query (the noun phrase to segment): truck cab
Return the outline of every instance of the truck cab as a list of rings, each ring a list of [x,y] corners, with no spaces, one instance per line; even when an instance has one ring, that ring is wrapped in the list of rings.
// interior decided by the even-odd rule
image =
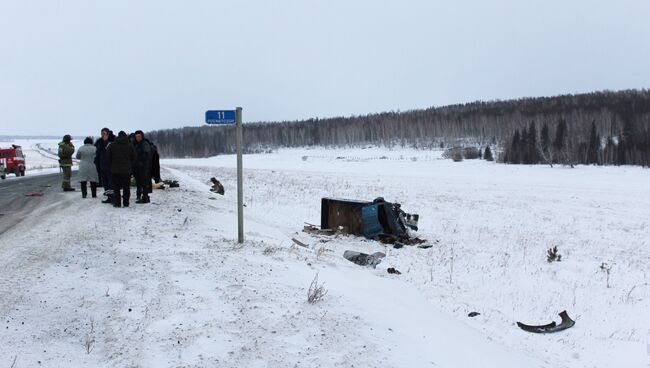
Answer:
[[[0,148],[0,178],[5,179],[7,174],[12,173],[17,176],[24,176],[26,167],[25,166],[25,158],[23,154],[21,146],[16,145],[12,145],[11,148]]]

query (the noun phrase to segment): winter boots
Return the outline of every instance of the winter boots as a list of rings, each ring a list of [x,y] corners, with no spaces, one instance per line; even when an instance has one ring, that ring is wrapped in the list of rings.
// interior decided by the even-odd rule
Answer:
[[[93,182],[90,182],[92,199],[97,197],[97,183]],[[88,182],[85,181],[81,182],[81,186],[82,198],[87,198],[87,183]]]

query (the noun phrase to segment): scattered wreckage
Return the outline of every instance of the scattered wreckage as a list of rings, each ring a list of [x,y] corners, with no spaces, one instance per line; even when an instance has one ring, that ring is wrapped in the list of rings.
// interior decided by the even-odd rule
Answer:
[[[321,198],[321,223],[320,228],[314,225],[309,224],[302,230],[308,233],[332,235],[340,233],[363,236],[366,238],[397,245],[398,249],[402,245],[413,245],[425,243],[426,241],[411,235],[411,231],[418,231],[419,214],[409,214],[403,211],[400,204],[387,202],[379,196],[373,202],[330,198]]]
[[[321,222],[320,227],[307,223],[303,231],[310,234],[335,236],[340,235],[356,235],[394,245],[393,248],[401,248],[407,245],[416,245],[420,248],[431,248],[431,244],[421,244],[427,241],[414,236],[412,232],[418,230],[419,214],[409,214],[403,211],[400,204],[387,202],[379,196],[372,202],[331,198],[321,198]],[[555,333],[573,327],[576,323],[568,315],[565,310],[558,314],[561,318],[561,323],[552,322],[545,325],[530,325],[519,322],[516,323],[522,330],[533,333]],[[342,256],[357,265],[376,268],[386,256],[385,252],[377,252],[369,254],[351,250],[346,250]],[[308,248],[310,246],[293,237],[293,242],[302,247]],[[402,273],[393,267],[389,267],[387,273],[398,275]],[[467,317],[476,317],[482,314],[478,312],[470,312]]]
[[[213,184],[212,188],[209,190],[217,194],[224,195],[225,192],[224,187],[215,177],[212,177],[210,180]]]
[[[517,322],[518,327],[525,331],[533,333],[552,333],[561,331],[569,328],[575,326],[575,321],[570,318],[565,310],[559,313],[559,315],[561,318],[561,323],[557,325],[555,321],[545,325],[529,325],[519,322]]]
[[[419,215],[406,213],[401,209],[401,205],[397,203],[386,202],[381,196],[371,202],[365,201],[331,198],[321,198],[321,223],[320,227],[309,223],[304,227],[303,231],[310,234],[327,235],[336,235],[343,234],[363,236],[368,239],[376,240],[384,243],[393,244],[394,248],[401,248],[407,245],[418,245],[422,248],[429,248],[431,245],[425,245],[426,241],[415,236],[411,233],[418,230]],[[348,260],[358,265],[376,267],[386,255],[380,252],[368,254],[350,250],[346,250],[342,256]],[[293,237],[293,242],[306,248],[306,245]],[[400,272],[393,269],[389,273],[399,274]]]
[[[349,250],[346,250],[343,255],[343,257],[352,262],[358,265],[363,266],[369,266],[375,268],[382,260],[385,256],[385,254],[381,252],[376,252],[370,255],[365,253],[358,252]]]
[[[180,186],[177,180],[163,180],[163,181],[156,183],[152,184],[152,189],[159,189],[163,190],[167,188],[167,187],[171,188],[175,188],[180,187]]]

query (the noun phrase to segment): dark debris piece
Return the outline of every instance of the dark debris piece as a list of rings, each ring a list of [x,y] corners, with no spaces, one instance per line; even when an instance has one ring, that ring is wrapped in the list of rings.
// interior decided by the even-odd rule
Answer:
[[[401,273],[401,272],[393,267],[391,267],[387,269],[387,271],[389,274],[393,274],[400,275]]]
[[[359,252],[348,250],[346,250],[343,255],[343,257],[352,262],[358,265],[363,266],[372,266],[374,269],[380,263],[385,256],[385,254],[381,252],[376,252],[371,255]]]
[[[210,179],[213,184],[212,188],[209,190],[217,194],[224,195],[225,191],[225,190],[222,184],[214,177],[213,177]]]
[[[179,187],[180,186],[178,182],[179,181],[173,180],[165,180],[162,182],[171,188]]]
[[[566,311],[563,311],[558,314],[561,318],[561,322],[558,326],[554,321],[548,324],[544,325],[529,325],[519,322],[516,324],[523,330],[533,333],[552,333],[561,331],[569,328],[575,326],[575,321],[571,319],[568,315]]]

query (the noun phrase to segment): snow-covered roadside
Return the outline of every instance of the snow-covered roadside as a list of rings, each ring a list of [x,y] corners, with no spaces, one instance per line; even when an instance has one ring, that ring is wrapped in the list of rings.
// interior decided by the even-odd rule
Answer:
[[[402,203],[405,211],[420,213],[421,237],[440,241],[430,250],[410,248],[395,250],[388,248],[387,260],[373,274],[386,278],[386,267],[394,266],[404,273],[398,278],[418,287],[431,303],[443,311],[513,350],[546,361],[557,367],[644,367],[649,361],[650,292],[647,277],[650,260],[647,241],[650,237],[650,203],[649,170],[636,167],[580,167],[576,169],[498,165],[478,161],[458,163],[436,159],[432,152],[418,151],[375,153],[370,150],[322,150],[281,150],[277,153],[245,156],[245,191],[247,219],[271,225],[275,241],[297,236],[315,248],[323,247],[337,260],[346,248],[370,252],[384,250],[375,243],[356,238],[333,239],[321,246],[320,239],[294,233],[301,229],[304,221],[318,223],[321,196],[371,199],[379,195]],[[234,157],[225,155],[207,159],[165,160],[167,164],[203,181],[214,175],[225,184],[227,200],[234,200]],[[516,327],[513,322],[547,323],[565,308],[577,322],[576,327],[561,334],[543,336],[527,334]],[[563,258],[561,263],[546,263],[546,249],[558,245]],[[611,266],[608,288],[606,274],[600,267],[604,262]],[[481,316],[471,319],[466,314],[472,311],[482,312]]]
[[[50,366],[81,367],[302,367],[333,366],[382,367],[457,366],[533,367],[539,364],[493,342],[474,329],[464,326],[438,311],[418,290],[391,276],[377,277],[374,271],[358,267],[327,251],[323,254],[290,245],[286,233],[275,228],[274,221],[247,220],[247,242],[237,246],[235,206],[231,196],[211,200],[207,185],[180,172],[172,173],[181,181],[181,188],[154,192],[151,203],[118,210],[70,192],[70,198],[20,224],[0,238],[2,276],[0,314],[5,327],[0,337],[0,355],[10,366],[15,356],[17,367]],[[306,302],[307,287],[317,273],[329,292],[323,301],[312,306]]]

